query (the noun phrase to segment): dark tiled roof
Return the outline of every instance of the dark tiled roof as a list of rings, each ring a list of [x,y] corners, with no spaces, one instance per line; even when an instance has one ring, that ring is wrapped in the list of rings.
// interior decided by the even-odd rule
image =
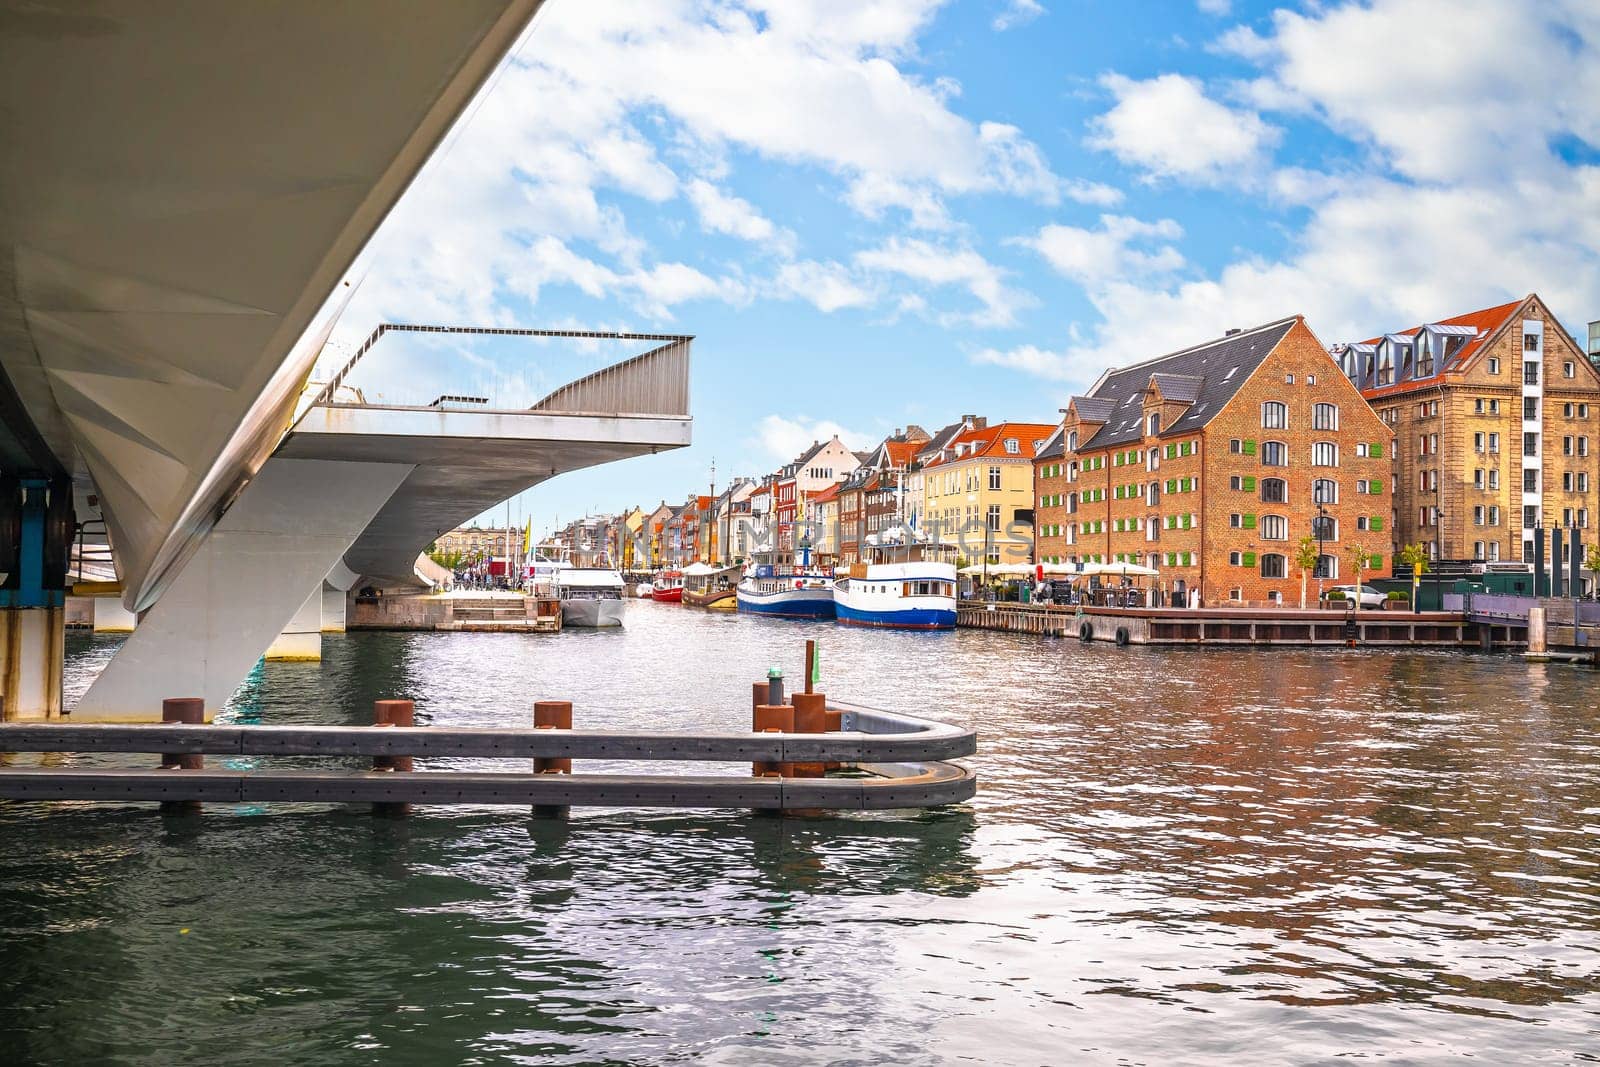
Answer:
[[[1116,407],[1116,401],[1092,396],[1072,397],[1071,404],[1082,421],[1093,423],[1103,422],[1109,419]]]
[[[1199,383],[1190,406],[1172,425],[1162,427],[1161,437],[1193,432],[1207,424],[1225,405],[1298,320],[1291,317],[1223,337],[1134,366],[1109,372],[1091,394],[1092,399],[1110,401],[1114,406],[1105,423],[1091,439],[1080,446],[1080,450],[1113,447],[1143,439],[1143,396],[1154,375],[1178,385],[1183,378]]]
[[[1064,434],[1062,426],[1058,426],[1036,455],[1035,459],[1046,460],[1064,457],[1065,452],[1064,447]]]
[[[925,442],[917,454],[919,461],[926,462],[927,458],[948,446],[953,439],[963,431],[964,424],[958,421],[942,428],[932,435],[931,439]]]
[[[1177,374],[1157,373],[1151,375],[1151,383],[1158,388],[1163,399],[1192,403],[1198,400],[1203,384],[1203,378]]]

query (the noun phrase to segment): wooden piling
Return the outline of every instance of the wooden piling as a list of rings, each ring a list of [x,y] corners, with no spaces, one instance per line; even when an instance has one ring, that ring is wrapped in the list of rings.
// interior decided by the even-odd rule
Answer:
[[[194,725],[204,724],[204,699],[190,697],[186,698],[168,698],[163,701],[162,718],[163,723],[180,723]],[[204,766],[204,756],[197,753],[163,753],[161,759],[162,770],[201,770]],[[201,811],[201,802],[192,800],[164,801],[161,806],[162,813],[175,814],[197,813]]]
[[[414,702],[409,700],[379,700],[374,703],[373,727],[410,727],[414,725]],[[373,756],[372,769],[376,771],[411,772],[414,768],[414,759],[411,755]],[[411,812],[409,803],[379,802],[373,805],[373,815],[390,817],[406,816]]]
[[[534,725],[536,729],[571,730],[573,721],[571,701],[536,701],[534,707]],[[549,774],[572,774],[572,762],[570,758],[555,757],[534,757],[534,773]],[[570,813],[569,807],[561,805],[534,805],[531,812],[535,818],[566,819]]]

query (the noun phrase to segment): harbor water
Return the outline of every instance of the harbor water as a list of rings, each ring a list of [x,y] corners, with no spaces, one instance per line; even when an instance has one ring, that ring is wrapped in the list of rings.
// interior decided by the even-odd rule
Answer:
[[[979,730],[979,797],[949,810],[774,819],[727,812],[576,810],[568,822],[534,821],[524,809],[419,809],[410,819],[376,819],[360,809],[209,807],[202,816],[161,816],[150,807],[0,805],[0,1060],[6,1063],[239,1064],[551,1063],[1077,1063],[1564,1062],[1600,1060],[1600,721],[1593,670],[1458,652],[1127,648],[987,632],[889,633],[632,602],[624,629],[540,635],[377,633],[326,636],[322,664],[263,664],[237,696],[228,716],[259,722],[366,723],[375,697],[414,698],[423,724],[528,724],[534,699],[572,699],[577,726],[639,729],[746,728],[750,684],[775,664],[798,676],[804,638],[821,640],[823,689],[835,698],[941,717]],[[84,689],[115,643],[85,635],[70,638],[68,696]]]

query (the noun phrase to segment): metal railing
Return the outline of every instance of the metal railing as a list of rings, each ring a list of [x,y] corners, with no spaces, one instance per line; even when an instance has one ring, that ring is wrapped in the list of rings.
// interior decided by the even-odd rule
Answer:
[[[841,730],[822,734],[751,732],[664,733],[518,728],[209,725],[178,723],[122,724],[0,723],[0,753],[162,753],[167,765],[160,769],[62,766],[0,766],[0,799],[134,802],[289,802],[400,804],[520,804],[548,807],[593,805],[618,807],[868,809],[923,807],[955,803],[975,795],[976,777],[969,769],[946,762],[976,752],[975,731],[908,715],[839,704]],[[560,760],[735,761],[779,765],[837,762],[851,766],[865,776],[839,777],[517,773],[498,770],[394,770],[206,769],[197,765],[205,755],[300,756],[369,756],[390,766],[403,757]]]
[[[689,415],[689,371],[692,336],[617,332],[382,323],[378,325],[305,407],[333,404],[336,395],[354,369],[387,332],[396,332],[561,339],[660,342],[658,347],[589,374],[559,388],[532,406],[530,410],[566,414],[625,414],[685,417]]]

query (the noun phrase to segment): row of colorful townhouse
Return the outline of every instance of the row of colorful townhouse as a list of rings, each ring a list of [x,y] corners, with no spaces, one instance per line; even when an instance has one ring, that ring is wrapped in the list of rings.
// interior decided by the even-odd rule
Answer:
[[[854,452],[836,438],[818,443],[777,471],[642,517],[654,564],[732,563],[764,550],[788,559],[808,548],[818,563],[854,564],[871,544],[912,538],[950,544],[965,561],[1054,563],[1131,562],[1156,569],[1169,596],[1197,591],[1204,604],[1296,600],[1306,576],[1343,584],[1392,570],[1399,546],[1417,544],[1434,559],[1530,561],[1539,531],[1560,525],[1587,540],[1600,464],[1600,372],[1534,293],[1520,300],[1329,348],[1299,315],[1238,331],[1131,366],[1109,369],[1084,393],[1070,397],[1056,422],[995,421],[969,414],[931,434],[917,425],[898,429],[869,451]]]

